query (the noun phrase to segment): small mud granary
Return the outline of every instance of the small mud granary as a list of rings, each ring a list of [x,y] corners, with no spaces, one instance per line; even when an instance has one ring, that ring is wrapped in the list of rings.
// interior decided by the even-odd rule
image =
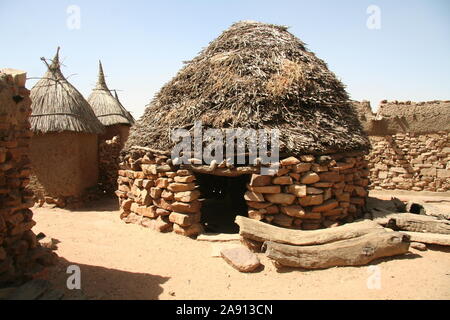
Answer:
[[[121,216],[126,222],[135,223],[161,231],[172,231],[190,237],[205,230],[215,232],[235,232],[237,227],[233,222],[236,215],[242,215],[282,227],[306,230],[317,229],[352,221],[362,213],[366,201],[369,171],[364,156],[369,148],[369,143],[343,85],[319,58],[306,49],[305,45],[282,26],[247,21],[234,24],[191,61],[186,64],[173,79],[161,89],[138,122],[132,127],[129,139],[123,152],[117,193],[121,206]],[[171,160],[171,151],[175,144],[170,138],[171,129],[181,128],[193,132],[196,121],[201,121],[204,129],[214,128],[224,131],[231,128],[279,130],[279,170],[271,175],[261,175],[264,163],[248,161],[244,164],[232,165],[226,161],[207,163],[198,159],[190,159],[190,164],[179,164]]]

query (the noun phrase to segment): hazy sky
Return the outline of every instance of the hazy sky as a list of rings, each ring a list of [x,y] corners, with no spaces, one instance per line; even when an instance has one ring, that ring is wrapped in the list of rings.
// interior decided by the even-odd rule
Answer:
[[[0,50],[0,66],[26,70],[29,78],[42,76],[46,69],[39,57],[53,58],[57,46],[61,46],[61,55],[64,65],[62,71],[77,88],[87,97],[97,80],[98,58],[102,60],[110,89],[118,89],[123,104],[138,118],[154,95],[182,66],[182,62],[191,59],[233,23],[240,20],[253,20],[290,26],[290,32],[305,42],[310,50],[327,62],[330,68],[346,85],[353,100],[371,100],[373,110],[382,99],[421,101],[439,99],[450,99],[450,0],[394,0],[293,1],[232,0],[112,1],[0,0],[0,28],[2,35]],[[374,12],[366,13],[370,4],[380,8],[380,29],[367,28],[367,22]],[[29,79],[27,86],[31,88],[36,80]],[[80,20],[76,19],[78,8]]]

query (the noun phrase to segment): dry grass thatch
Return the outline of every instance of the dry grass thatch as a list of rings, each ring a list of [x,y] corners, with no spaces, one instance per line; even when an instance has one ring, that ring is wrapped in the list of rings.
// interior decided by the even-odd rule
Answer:
[[[91,107],[78,90],[68,82],[60,70],[59,53],[59,48],[50,66],[46,63],[45,58],[40,58],[48,65],[48,69],[44,76],[39,80],[31,90],[30,96],[32,100],[32,114],[30,118],[31,128],[34,132],[43,133],[69,131],[99,134],[103,132],[104,128],[95,115]]]
[[[106,84],[102,66],[101,62],[99,62],[99,74],[97,83],[91,94],[88,98],[89,103],[93,109],[95,114],[100,121],[104,126],[108,126],[118,124],[132,125],[135,121],[130,119],[130,114],[121,104],[111,93]]]
[[[311,153],[329,153],[339,151],[366,150],[369,144],[343,85],[328,68],[325,62],[306,49],[305,44],[287,31],[287,27],[255,22],[237,22],[215,40],[195,58],[187,63],[172,80],[163,87],[147,108],[144,115],[132,128],[127,147],[135,145],[150,147],[162,150],[170,150],[173,145],[170,141],[170,129],[183,128],[192,129],[195,120],[202,120],[205,126],[217,128],[280,128],[281,152],[294,154]]]

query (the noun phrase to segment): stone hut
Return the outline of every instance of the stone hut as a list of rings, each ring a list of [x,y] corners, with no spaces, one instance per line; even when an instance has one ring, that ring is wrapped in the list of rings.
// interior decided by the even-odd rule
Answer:
[[[124,108],[118,99],[116,92],[116,97],[113,96],[106,83],[101,62],[99,62],[99,72],[97,84],[90,95],[87,100],[99,120],[105,128],[105,133],[100,137],[100,141],[110,140],[115,136],[119,136],[122,146],[128,138],[130,127],[134,124],[134,120],[130,113]]]
[[[370,188],[380,190],[387,190],[398,189],[403,190],[445,192],[450,191],[450,101],[407,102],[391,101],[382,101],[376,115],[372,113],[370,107],[365,109],[360,106],[368,103],[355,103],[366,131],[369,136],[373,148],[367,158],[369,162],[371,183]]]
[[[286,228],[310,230],[334,226],[352,221],[363,213],[366,201],[369,171],[364,156],[369,148],[369,143],[343,85],[321,60],[308,50],[302,42],[287,31],[287,27],[248,21],[235,23],[192,60],[187,63],[172,80],[163,87],[131,130],[120,164],[117,195],[121,206],[121,218],[128,223],[136,223],[160,231],[173,231],[180,235],[193,236],[203,232],[236,232],[235,217],[241,215]],[[172,129],[181,128],[194,136],[201,120],[200,134],[214,128],[225,134],[232,129],[279,131],[279,149],[271,142],[271,156],[278,150],[277,170],[272,170],[273,164],[255,156],[252,146],[263,147],[264,138],[255,143],[247,141],[244,151],[235,153],[222,161],[199,159],[194,152],[173,152],[178,140],[171,140]],[[204,135],[200,137],[201,147],[209,146],[210,140]],[[237,161],[240,155],[245,163]]]
[[[43,78],[39,80],[31,90],[32,108],[32,114],[30,118],[31,129],[34,133],[31,144],[30,157],[33,171],[32,180],[30,186],[35,193],[37,199],[42,202],[45,197],[47,202],[64,206],[66,202],[78,202],[89,187],[96,187],[98,179],[98,135],[103,133],[104,129],[88,103],[77,89],[69,83],[60,70],[59,51],[49,66],[43,58],[41,59],[47,64],[48,69]]]

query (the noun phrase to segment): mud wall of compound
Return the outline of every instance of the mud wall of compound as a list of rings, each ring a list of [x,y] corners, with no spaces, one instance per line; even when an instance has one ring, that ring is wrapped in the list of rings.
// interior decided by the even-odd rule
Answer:
[[[8,69],[0,71],[0,288],[4,285],[21,282],[32,277],[44,266],[52,264],[55,256],[40,246],[32,229],[35,224],[32,218],[34,213],[29,209],[34,205],[32,192],[27,189],[30,172],[29,147],[32,134],[30,130],[29,117],[31,113],[31,101],[29,97],[29,92],[25,87],[26,73]]]
[[[45,192],[44,196],[48,196],[54,198],[80,196],[84,193],[85,189],[96,185],[98,178],[98,145],[97,136],[93,134],[78,133],[72,132],[36,134],[32,137],[30,157],[32,165],[33,175],[33,180],[37,181],[36,187],[41,192]],[[37,187],[38,183],[41,187]]]
[[[121,208],[121,218],[128,223],[136,223],[160,231],[169,231],[188,236],[196,235],[202,232],[201,217],[202,197],[195,173],[206,173],[210,175],[235,176],[248,173],[251,177],[244,197],[248,206],[248,217],[282,227],[309,230],[329,227],[352,221],[363,214],[367,193],[369,171],[363,154],[359,153],[319,156],[305,155],[298,158],[290,157],[281,161],[279,170],[273,175],[261,175],[261,167],[239,167],[232,169],[220,166],[212,169],[207,166],[173,166],[167,156],[155,154],[151,152],[134,151],[125,157],[120,165],[117,194]]]

